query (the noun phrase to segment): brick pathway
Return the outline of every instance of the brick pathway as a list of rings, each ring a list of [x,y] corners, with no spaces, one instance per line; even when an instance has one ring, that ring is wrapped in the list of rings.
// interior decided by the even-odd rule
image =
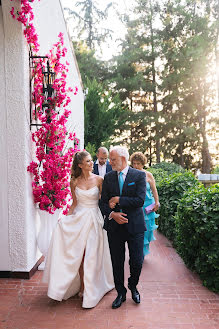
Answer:
[[[201,285],[199,279],[187,269],[166,238],[157,233],[157,240],[151,244],[151,254],[145,259],[139,289],[142,298],[141,305],[135,305],[128,291],[127,300],[118,310],[111,310],[111,304],[116,294],[114,290],[105,296],[96,308],[87,310],[81,308],[81,302],[77,297],[61,303],[50,300],[46,295],[46,286],[40,282],[43,272],[38,272],[29,280],[0,279],[0,329],[180,329],[219,329],[219,295],[213,293]],[[126,266],[126,276],[128,276],[128,266]]]

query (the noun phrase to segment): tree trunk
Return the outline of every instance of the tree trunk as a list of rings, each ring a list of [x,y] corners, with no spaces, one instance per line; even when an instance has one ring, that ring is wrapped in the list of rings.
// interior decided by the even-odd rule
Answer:
[[[160,163],[160,145],[159,130],[158,126],[157,109],[157,101],[156,84],[156,80],[155,63],[154,44],[154,35],[152,23],[153,15],[153,11],[152,7],[151,0],[150,1],[150,8],[151,12],[150,23],[151,43],[152,51],[152,73],[153,79],[152,77],[153,85],[153,101],[155,116],[155,138],[156,142],[155,146],[156,150],[156,162],[159,163]]]
[[[203,140],[202,145],[202,152],[201,150],[202,156],[202,173],[211,173],[212,163],[211,155],[210,155],[206,131],[206,114],[204,106],[203,107],[201,113],[202,114],[199,120],[199,124],[202,137]],[[205,98],[205,92],[203,97]],[[205,103],[205,100],[204,101]]]
[[[208,147],[208,142],[205,135],[204,137],[203,135],[202,155],[202,173],[205,173],[210,174],[211,172],[212,164],[211,160],[211,156]]]
[[[216,78],[217,80],[217,97],[218,95],[217,100],[219,106],[219,68],[218,70],[219,66],[219,49],[218,45],[219,41],[219,27],[218,25],[217,32],[217,33],[215,45],[215,54],[216,66],[217,74],[216,72],[217,76]]]
[[[132,124],[131,125],[130,131],[130,135],[131,143],[135,142],[134,141],[134,137],[135,135],[134,130]],[[131,95],[130,97],[130,107],[131,113],[133,110],[133,100]]]
[[[149,166],[150,168],[152,164],[152,143],[150,138],[149,147],[149,160],[148,158],[149,162],[148,160]]]
[[[179,163],[184,169],[185,164],[184,163],[184,157],[183,153],[184,149],[184,143],[182,143],[179,145],[180,155]]]

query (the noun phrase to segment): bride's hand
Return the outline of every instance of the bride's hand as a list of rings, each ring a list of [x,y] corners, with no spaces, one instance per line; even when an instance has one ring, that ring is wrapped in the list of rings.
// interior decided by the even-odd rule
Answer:
[[[113,197],[109,200],[109,206],[111,209],[115,208],[116,204],[119,203],[119,197],[117,196]]]
[[[116,205],[116,203],[111,201],[109,201],[109,207],[112,209],[114,209]]]
[[[74,209],[73,208],[69,208],[69,210],[67,214],[67,216],[72,215],[74,211]]]

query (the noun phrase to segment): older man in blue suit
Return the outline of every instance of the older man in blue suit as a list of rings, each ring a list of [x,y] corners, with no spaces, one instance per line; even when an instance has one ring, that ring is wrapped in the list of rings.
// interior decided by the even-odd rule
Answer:
[[[128,167],[128,161],[129,155],[127,149],[122,147],[116,146],[110,152],[110,162],[112,166],[112,171],[105,175],[100,202],[100,208],[105,219],[104,227],[107,231],[112,262],[115,287],[118,294],[112,305],[113,310],[119,307],[126,299],[126,294],[127,290],[124,285],[124,272],[125,250],[125,243],[128,242],[129,254],[130,276],[128,280],[128,287],[131,291],[132,297],[135,303],[140,304],[140,296],[137,287],[142,267],[143,259],[143,252],[144,232],[146,229],[143,211],[143,206],[146,194],[146,181],[145,172]]]
[[[97,159],[94,163],[93,168],[93,173],[100,176],[104,178],[105,174],[111,171],[112,169],[111,165],[109,164],[108,157],[108,152],[107,148],[103,147],[100,147],[98,150],[97,155]]]

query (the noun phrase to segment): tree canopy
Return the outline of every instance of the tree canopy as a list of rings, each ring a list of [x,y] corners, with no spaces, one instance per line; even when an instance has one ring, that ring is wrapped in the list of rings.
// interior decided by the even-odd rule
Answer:
[[[125,143],[132,151],[141,151],[147,155],[149,160],[149,165],[163,161],[174,162],[188,169],[200,169],[208,174],[216,160],[218,145],[215,149],[209,143],[209,137],[216,140],[217,136],[218,119],[217,110],[219,100],[219,0],[165,0],[161,1],[153,0],[135,0],[131,13],[127,12],[121,18],[127,32],[120,44],[121,51],[109,61],[100,60],[97,56],[100,46],[104,44],[104,33],[95,30],[101,19],[106,19],[112,5],[110,1],[103,11],[99,10],[97,1],[85,0],[76,3],[81,8],[77,16],[82,20],[79,29],[86,30],[86,34],[78,34],[78,41],[74,44],[83,82],[88,91],[85,107],[85,144],[90,143],[96,147],[106,143]],[[111,35],[109,30],[106,35]]]

